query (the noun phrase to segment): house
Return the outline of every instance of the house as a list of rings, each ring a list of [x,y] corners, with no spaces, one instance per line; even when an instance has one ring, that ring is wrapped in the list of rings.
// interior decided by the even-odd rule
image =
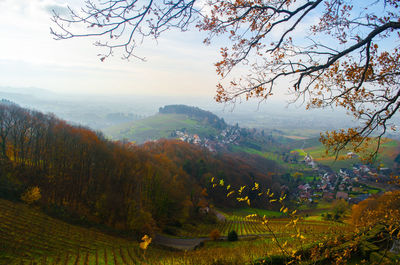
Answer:
[[[361,165],[360,168],[361,172],[365,173],[370,171],[370,168],[366,165]]]
[[[354,198],[350,198],[349,201],[351,203],[357,204],[358,203],[368,198],[369,196],[369,194],[363,194],[361,195],[360,195]]]
[[[194,134],[193,137],[193,143],[196,144],[200,144],[201,142],[201,141],[200,137],[196,134]]]
[[[311,199],[311,193],[309,192],[303,192],[301,193],[300,194],[300,198],[303,199],[309,199],[307,200]]]
[[[207,207],[203,207],[199,208],[199,212],[202,214],[208,214],[210,210],[209,207],[205,206]]]
[[[331,192],[323,192],[323,196],[322,194],[323,199],[328,200],[333,200],[334,198],[334,194]]]
[[[300,185],[299,184],[298,189],[302,191],[307,191],[311,189],[311,186],[307,183],[304,185]]]
[[[358,158],[358,155],[352,152],[348,152],[347,155],[348,158]]]
[[[348,197],[348,193],[342,191],[338,191],[336,194],[336,198],[337,200],[341,199],[348,200],[349,196]]]

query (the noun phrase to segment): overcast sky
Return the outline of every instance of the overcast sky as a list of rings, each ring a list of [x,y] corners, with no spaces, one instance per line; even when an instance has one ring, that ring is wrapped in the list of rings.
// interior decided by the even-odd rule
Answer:
[[[197,31],[183,33],[179,32],[169,32],[161,37],[158,41],[148,40],[138,51],[138,55],[146,57],[146,62],[135,60],[127,61],[122,59],[117,55],[102,63],[97,55],[102,51],[92,45],[95,39],[76,39],[57,41],[50,35],[51,19],[51,9],[64,7],[68,4],[73,7],[82,4],[83,0],[0,0],[0,86],[37,87],[60,92],[110,94],[144,94],[151,93],[155,94],[182,95],[213,97],[217,80],[214,64],[218,55],[218,49],[214,46],[206,46],[201,42],[205,36]]]

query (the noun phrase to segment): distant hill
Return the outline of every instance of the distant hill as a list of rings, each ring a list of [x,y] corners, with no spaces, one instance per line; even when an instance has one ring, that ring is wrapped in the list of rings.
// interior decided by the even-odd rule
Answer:
[[[107,135],[111,137],[115,140],[124,140],[133,141],[140,144],[153,140],[157,140],[162,138],[177,139],[204,147],[211,151],[244,151],[241,149],[251,148],[258,152],[264,150],[264,151],[281,150],[283,144],[289,141],[294,141],[287,138],[282,139],[260,129],[240,128],[238,124],[234,125],[225,124],[225,120],[210,112],[199,108],[182,105],[169,105],[159,109],[159,113],[155,115],[143,119],[130,122],[108,128],[102,131]]]
[[[12,105],[0,104],[0,121],[2,121],[2,135],[0,145],[0,197],[34,203],[46,209],[56,216],[82,223],[101,225],[121,231],[129,231],[136,234],[151,233],[170,224],[182,224],[191,220],[199,220],[198,204],[206,206],[209,202],[220,207],[238,206],[239,202],[226,197],[226,187],[213,187],[212,178],[222,179],[235,188],[245,185],[249,186],[256,182],[278,194],[286,182],[271,173],[283,172],[281,167],[274,162],[262,157],[251,155],[241,155],[213,153],[200,146],[176,140],[161,140],[140,145],[135,145],[124,142],[115,142],[105,139],[103,135],[86,128],[72,125],[51,115],[46,114]],[[265,200],[258,196],[252,200],[252,205],[264,206]],[[201,191],[216,188],[207,195]]]
[[[119,140],[126,139],[130,141],[134,141],[140,144],[150,140],[155,140],[163,138],[173,138],[174,132],[178,130],[186,131],[192,134],[196,134],[203,136],[214,135],[218,133],[218,130],[206,123],[202,123],[196,120],[190,118],[186,115],[182,114],[157,114],[140,120],[121,124],[103,130],[106,135],[111,136],[113,140],[121,139]]]
[[[223,119],[208,111],[201,110],[200,108],[183,105],[169,105],[161,108],[157,114],[143,119],[125,123],[115,126],[103,130],[106,135],[110,136],[114,139],[126,139],[130,141],[135,141],[140,144],[150,140],[154,140],[164,138],[176,138],[175,131],[181,131],[190,134],[196,134],[201,137],[214,137],[228,126]]]
[[[184,105],[168,105],[159,109],[159,113],[164,114],[182,114],[187,116],[190,118],[200,122],[204,124],[207,124],[217,129],[222,130],[220,129],[225,129],[227,126],[223,118],[220,118],[211,112],[203,110],[197,107],[193,107]]]
[[[9,100],[3,98],[3,99],[0,100],[0,104],[5,105],[14,105],[19,106],[17,104]]]

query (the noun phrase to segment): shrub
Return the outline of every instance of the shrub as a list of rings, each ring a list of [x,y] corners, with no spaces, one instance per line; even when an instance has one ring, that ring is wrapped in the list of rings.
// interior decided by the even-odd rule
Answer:
[[[228,240],[231,241],[237,241],[238,239],[238,235],[236,231],[234,230],[233,230],[229,232],[228,235]]]
[[[163,232],[169,235],[177,236],[179,233],[178,229],[172,226],[166,226],[163,230]]]
[[[210,238],[214,241],[218,240],[221,236],[220,231],[217,229],[215,229],[211,231],[209,237],[210,235]]]
[[[30,188],[28,188],[25,193],[24,192],[21,196],[21,200],[28,204],[31,204],[37,201],[41,198],[40,188],[36,186]]]

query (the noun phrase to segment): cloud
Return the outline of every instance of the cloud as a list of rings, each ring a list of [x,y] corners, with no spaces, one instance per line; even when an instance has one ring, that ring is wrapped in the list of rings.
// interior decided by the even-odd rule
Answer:
[[[0,35],[3,39],[0,43],[0,50],[8,52],[0,53],[0,85],[34,86],[47,88],[51,90],[106,91],[112,88],[114,93],[121,91],[135,91],[134,87],[161,94],[171,93],[184,94],[204,93],[213,94],[216,81],[214,69],[212,65],[216,52],[208,47],[204,47],[197,32],[169,32],[159,39],[159,45],[150,39],[139,48],[138,55],[148,57],[148,62],[120,60],[121,51],[116,51],[114,56],[101,63],[96,55],[103,52],[100,48],[92,46],[96,38],[81,38],[59,41],[55,41],[50,34],[51,20],[51,11],[66,12],[67,3],[63,0],[0,0],[0,9],[5,11],[0,18]],[[73,8],[79,8],[82,4],[83,0],[68,0],[68,4]]]
[[[65,16],[69,14],[69,11],[67,7],[62,5],[56,4],[48,4],[43,7],[43,8],[48,14],[53,15],[54,13],[54,12],[59,15],[64,16]]]

